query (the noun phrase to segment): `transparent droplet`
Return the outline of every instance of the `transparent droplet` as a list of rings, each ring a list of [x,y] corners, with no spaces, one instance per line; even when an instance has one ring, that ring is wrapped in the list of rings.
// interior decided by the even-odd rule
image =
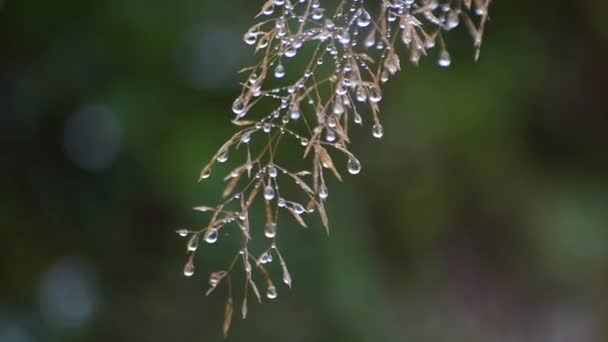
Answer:
[[[449,31],[450,30],[456,28],[459,24],[459,16],[457,12],[458,11],[450,11],[447,17],[446,24],[446,25]]]
[[[246,103],[239,97],[233,102],[232,111],[239,117],[241,117],[245,115]]]
[[[354,118],[354,122],[357,124],[361,125],[363,120],[362,119],[361,115],[359,113],[355,113]]]
[[[275,5],[271,4],[270,5],[264,8],[263,13],[265,15],[271,15],[274,11],[274,6]]]
[[[292,45],[290,45],[285,49],[284,54],[286,57],[290,58],[295,56],[297,52],[296,48]]]
[[[244,35],[244,40],[246,44],[251,45],[255,44],[257,40],[257,36],[256,32],[250,32],[252,31],[248,32]]]
[[[268,185],[264,190],[264,198],[269,201],[274,199],[275,197],[275,192],[274,188],[270,185]]]
[[[205,237],[205,241],[210,244],[211,244],[215,243],[218,239],[219,235],[218,231],[215,229],[211,229],[213,230],[208,231]]]
[[[218,285],[222,278],[223,277],[221,273],[219,272],[215,272],[211,274],[209,278],[209,282],[210,286],[215,287]]]
[[[302,138],[301,137],[300,142],[302,146],[307,146],[309,144],[309,140],[306,138]]]
[[[338,35],[338,39],[341,44],[345,45],[349,43],[351,39],[351,37],[349,32],[347,29],[343,29]]]
[[[335,128],[337,125],[337,121],[335,117],[334,116],[330,116],[327,120],[327,123],[330,128]]]
[[[363,86],[359,86],[357,89],[356,94],[356,99],[360,102],[365,102],[367,99],[367,93],[364,87]]]
[[[449,67],[451,64],[451,57],[448,51],[446,50],[442,50],[439,55],[438,61],[438,65],[442,67]]]
[[[249,133],[245,133],[241,138],[241,142],[247,144],[251,141],[251,134]]]
[[[182,237],[186,237],[188,234],[188,230],[186,229],[180,229],[176,231],[177,234]]]
[[[374,85],[369,88],[369,100],[376,103],[381,101],[382,97],[382,95],[380,89],[376,86]]]
[[[270,285],[267,290],[266,294],[267,298],[272,299],[274,299],[278,296],[276,288],[272,285]]]
[[[269,165],[268,168],[268,173],[270,177],[275,178],[277,177],[278,173],[277,168],[273,165]]]
[[[194,273],[194,264],[190,261],[189,261],[185,264],[184,268],[183,273],[184,271],[184,276],[189,277],[191,277]]]
[[[313,9],[311,15],[313,20],[319,20],[323,18],[324,12],[323,14],[323,9],[317,7]]]
[[[326,185],[324,184],[322,184],[319,190],[319,197],[323,199],[329,198],[328,197],[328,189]]]
[[[271,223],[266,225],[264,233],[267,238],[274,238],[276,235],[276,223]]]
[[[290,114],[290,118],[293,120],[297,120],[301,117],[301,113],[298,107],[297,106],[293,106],[291,109]]]
[[[272,125],[268,123],[267,123],[263,125],[263,131],[266,133],[270,133],[272,129]]]
[[[359,161],[355,158],[351,156],[347,164],[347,168],[350,174],[351,174],[355,175],[360,173],[361,169],[361,165]]]
[[[345,86],[344,81],[339,81],[336,87],[336,94],[341,95],[345,95],[347,92],[347,90]]]
[[[325,138],[327,142],[334,142],[336,139],[336,135],[335,131],[331,129],[327,129],[326,133],[326,137]]]
[[[199,245],[199,236],[197,235],[193,235],[189,240],[187,246],[187,250],[191,252],[192,252],[196,251]]]
[[[333,112],[338,115],[343,114],[345,110],[343,102],[341,97],[336,97],[336,98],[333,103]]]
[[[278,64],[274,71],[274,76],[279,79],[283,78],[285,76],[286,72],[284,67],[282,64]]]
[[[372,129],[373,136],[376,138],[382,138],[384,134],[383,127],[381,124],[375,124]]]
[[[300,204],[296,203],[293,208],[294,212],[299,215],[304,213],[305,212],[305,208]]]
[[[264,252],[260,257],[259,259],[260,263],[264,264],[272,262],[273,258],[272,259],[272,254],[269,252]]]
[[[369,48],[373,47],[376,43],[376,31],[374,30],[372,30],[368,35],[365,40],[364,43],[365,47]]]
[[[365,9],[361,8],[361,12],[357,20],[357,25],[360,27],[368,27],[371,22],[371,16]]]
[[[223,163],[227,161],[228,159],[228,150],[222,150],[218,156],[217,159],[218,162]]]

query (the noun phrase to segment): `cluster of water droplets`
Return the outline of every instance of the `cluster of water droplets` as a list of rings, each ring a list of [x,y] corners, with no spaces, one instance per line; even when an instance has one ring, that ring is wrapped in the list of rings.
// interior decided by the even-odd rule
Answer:
[[[307,227],[303,216],[316,212],[320,215],[325,228],[329,229],[324,203],[330,195],[325,178],[330,173],[341,179],[341,169],[345,168],[351,176],[362,173],[362,164],[350,150],[350,122],[360,125],[370,123],[372,137],[382,139],[385,132],[379,117],[379,103],[383,100],[382,86],[402,68],[397,43],[409,49],[409,62],[416,64],[434,48],[437,52],[437,65],[447,68],[453,63],[442,34],[462,25],[463,21],[482,32],[489,0],[456,1],[446,0],[381,0],[382,10],[369,12],[363,0],[346,0],[335,12],[322,7],[323,0],[267,0],[260,13],[262,19],[244,34],[243,41],[264,56],[259,64],[245,70],[248,74],[240,95],[232,102],[233,122],[242,129],[222,146],[200,175],[200,180],[210,178],[213,169],[244,149],[247,160],[226,176],[225,202],[209,210],[213,216],[208,226],[200,230],[180,229],[176,233],[187,239],[187,252],[191,255],[182,272],[187,278],[194,275],[193,257],[201,242],[215,244],[227,225],[237,225],[240,229],[243,243],[238,252],[248,283],[246,289],[255,288],[256,296],[261,297],[251,276],[257,267],[261,269],[266,283],[266,298],[275,299],[278,293],[265,267],[282,267],[284,284],[291,286],[291,276],[277,247],[277,218],[280,212],[290,213],[300,225]],[[256,259],[250,255],[248,242],[256,233],[249,221],[249,210],[254,199],[262,199],[266,209],[266,221],[262,233],[271,246]],[[310,171],[290,172],[274,157],[283,155],[278,142],[295,138],[300,154],[314,163]],[[227,270],[213,273],[209,277],[210,291],[219,285],[224,277],[229,277],[235,262]],[[305,201],[280,191],[286,181],[303,190]],[[295,60],[313,55],[304,70],[297,71]],[[475,38],[477,47],[482,40],[479,32]],[[256,108],[271,108],[269,112],[261,113]],[[247,312],[245,295],[243,317]],[[477,16],[479,20],[473,22],[470,16]],[[267,147],[259,150],[260,143]],[[257,105],[263,100],[266,105]]]

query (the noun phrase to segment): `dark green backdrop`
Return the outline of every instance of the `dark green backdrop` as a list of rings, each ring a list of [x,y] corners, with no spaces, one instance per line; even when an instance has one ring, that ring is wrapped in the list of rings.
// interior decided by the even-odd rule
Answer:
[[[250,307],[250,318],[234,322],[231,341],[535,341],[605,341],[608,303],[608,85],[606,1],[495,1],[480,62],[473,63],[470,43],[461,31],[448,39],[454,58],[453,68],[441,71],[430,58],[416,68],[409,65],[386,87],[383,104],[384,140],[378,141],[367,131],[359,130],[352,146],[365,164],[362,174],[332,186],[329,208],[334,232],[328,240],[317,222],[307,232],[292,225],[282,244],[296,283],[291,291],[281,287],[278,301]],[[237,70],[256,59],[240,39],[260,7],[261,1],[157,0],[51,1],[6,0],[0,18],[0,342],[86,341],[219,341],[224,297],[219,293],[207,299],[204,270],[213,270],[232,252],[225,244],[206,246],[197,262],[198,275],[188,280],[181,276],[185,243],[173,230],[200,222],[204,218],[189,210],[192,205],[213,204],[218,198],[219,176],[203,184],[195,183],[201,167],[230,133],[230,105],[239,92]]]

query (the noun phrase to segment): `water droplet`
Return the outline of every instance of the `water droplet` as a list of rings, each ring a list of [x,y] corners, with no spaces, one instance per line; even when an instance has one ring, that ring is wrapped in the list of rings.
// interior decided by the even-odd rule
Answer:
[[[330,116],[327,120],[327,123],[330,128],[335,128],[337,125],[337,121],[335,117],[334,116]]]
[[[269,165],[268,168],[268,173],[270,177],[275,178],[277,177],[278,173],[277,168],[273,165]]]
[[[345,86],[344,81],[339,81],[336,87],[336,94],[341,95],[345,95],[347,92],[347,90]]]
[[[322,184],[319,190],[319,196],[321,199],[325,199],[328,198],[328,189],[326,185],[324,184]]]
[[[176,231],[177,234],[182,237],[186,237],[188,234],[188,230],[186,229],[180,229]]]
[[[357,20],[357,25],[360,27],[368,27],[371,22],[371,16],[365,9],[361,8],[360,11],[361,11],[359,16]]]
[[[272,285],[270,285],[267,290],[266,294],[267,298],[272,299],[274,299],[278,296],[276,288]]]
[[[259,259],[260,263],[264,264],[269,263],[271,263],[273,259],[272,254],[269,252],[264,252],[260,257]]]
[[[375,124],[373,127],[372,132],[374,137],[377,138],[382,138],[384,134],[383,127],[381,124]]]
[[[191,260],[187,262],[184,267],[184,276],[189,277],[191,277],[194,273],[194,266]]]
[[[290,118],[293,120],[297,120],[301,117],[301,113],[299,108],[295,105],[291,108],[290,114]]]
[[[187,246],[187,250],[192,252],[196,251],[199,245],[199,236],[197,235],[193,235],[188,242]]]
[[[365,47],[370,48],[374,46],[376,42],[376,36],[375,38],[376,32],[375,30],[372,30],[368,35],[365,40],[364,43]]]
[[[451,64],[451,57],[448,51],[446,50],[442,50],[439,55],[438,61],[438,65],[442,67],[449,67]]]
[[[267,185],[264,191],[264,198],[269,201],[274,199],[275,197],[275,192],[274,188],[270,185]]]
[[[347,164],[347,168],[349,172],[350,173],[354,175],[359,174],[361,170],[361,165],[359,161],[355,158],[351,156]]]
[[[367,99],[367,94],[366,90],[363,86],[359,86],[357,89],[356,93],[356,97],[359,102],[365,102]]]
[[[251,141],[251,134],[249,133],[245,133],[241,138],[241,142],[247,144]]]
[[[274,76],[278,79],[280,79],[284,77],[286,73],[284,66],[282,64],[278,64],[274,71]]]
[[[218,162],[223,163],[227,161],[228,159],[228,150],[222,150],[218,156],[217,158]]]
[[[289,58],[293,57],[295,56],[297,52],[296,48],[292,45],[288,45],[290,46],[287,46],[284,52],[284,55]]]
[[[215,287],[217,286],[223,277],[222,273],[220,272],[215,272],[211,274],[209,278],[209,282],[210,286]]]
[[[255,44],[257,40],[257,36],[256,32],[248,31],[244,36],[244,40],[246,44],[251,45]]]
[[[369,88],[369,100],[376,103],[381,101],[382,97],[380,89],[376,86],[374,85]]]
[[[319,20],[323,18],[324,12],[323,14],[323,9],[316,7],[318,8],[314,8],[311,14],[313,20]]]
[[[266,225],[264,233],[267,238],[274,238],[276,235],[276,227],[277,229],[276,223],[271,223]]]
[[[218,239],[219,235],[217,230],[216,229],[212,229],[207,232],[205,236],[205,241],[210,244],[211,244],[215,243]]]
[[[341,97],[336,97],[333,103],[333,112],[338,115],[343,114],[345,110],[343,102]]]
[[[303,214],[305,211],[304,207],[300,204],[296,203],[293,208],[294,212],[299,215]]]
[[[336,139],[336,134],[334,130],[329,129],[328,128],[326,132],[326,136],[325,138],[327,142],[334,142]]]
[[[309,144],[309,140],[306,138],[302,138],[301,137],[300,142],[302,146],[307,146]]]
[[[270,5],[264,8],[263,13],[265,15],[271,15],[274,11],[274,6],[275,5],[271,4]]]
[[[201,174],[200,178],[202,179],[206,179],[210,177],[211,173],[211,169],[209,168],[205,169],[201,172]]]
[[[354,118],[354,122],[357,124],[361,125],[362,123],[362,118],[360,114],[359,113],[355,113]]]
[[[449,31],[450,30],[456,28],[459,24],[459,16],[457,12],[458,11],[450,11],[447,17],[446,24],[446,25]]]
[[[244,101],[239,97],[233,102],[232,111],[239,117],[241,117],[245,115],[246,114],[245,109],[246,111],[246,105]]]

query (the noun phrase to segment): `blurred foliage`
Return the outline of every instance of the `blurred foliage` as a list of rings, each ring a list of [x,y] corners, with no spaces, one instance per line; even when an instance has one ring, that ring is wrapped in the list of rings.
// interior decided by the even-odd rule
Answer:
[[[608,130],[605,1],[526,1],[495,1],[480,63],[472,62],[472,49],[463,32],[449,41],[455,62],[449,70],[439,70],[427,60],[418,68],[409,65],[385,90],[383,113],[386,139],[372,143],[369,132],[358,132],[352,150],[359,151],[365,167],[361,175],[333,188],[329,203],[333,229],[329,240],[318,223],[306,232],[292,225],[283,246],[296,282],[293,290],[279,289],[279,300],[250,308],[248,320],[235,320],[231,340],[354,341],[604,341],[608,335],[604,328],[608,303],[608,177]],[[221,185],[219,178],[200,185],[195,182],[201,167],[230,132],[229,107],[238,90],[238,69],[254,60],[240,39],[261,3],[254,1],[59,1],[36,2],[7,0],[0,14],[0,166],[2,234],[0,240],[0,341],[116,341],[219,340],[223,295],[205,297],[206,278],[183,279],[184,249],[174,229],[199,223],[202,218],[188,209],[193,205],[212,203]],[[224,259],[223,246],[211,246],[198,261],[198,269],[213,270]],[[108,149],[105,132],[111,132],[116,149]],[[70,130],[71,120],[86,126]]]

